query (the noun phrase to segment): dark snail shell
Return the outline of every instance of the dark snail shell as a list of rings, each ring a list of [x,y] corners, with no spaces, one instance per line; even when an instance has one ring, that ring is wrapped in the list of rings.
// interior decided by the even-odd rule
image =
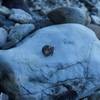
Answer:
[[[43,45],[42,52],[45,57],[52,56],[54,52],[54,47],[49,45],[45,45],[44,47]]]

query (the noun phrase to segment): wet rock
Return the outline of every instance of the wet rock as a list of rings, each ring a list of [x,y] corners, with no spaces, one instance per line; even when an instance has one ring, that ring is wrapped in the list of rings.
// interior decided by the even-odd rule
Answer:
[[[61,7],[63,8],[58,8],[48,13],[48,18],[49,16],[50,20],[56,24],[69,23],[73,23],[86,24],[87,22],[86,21],[87,17],[85,12],[83,12],[80,8],[72,7]]]
[[[9,41],[13,44],[11,45],[15,45],[20,41],[26,36],[30,34],[35,28],[36,27],[32,24],[20,24],[22,25],[17,25],[10,30],[8,37],[8,41]],[[9,44],[9,46],[10,46],[10,45]]]
[[[7,16],[11,14],[11,11],[7,8],[3,6],[0,6],[0,14],[5,15]]]
[[[7,38],[8,33],[7,32],[5,29],[1,28],[0,29],[0,48],[5,45]]]
[[[32,23],[33,21],[32,20],[32,16],[23,10],[19,9],[12,9],[12,13],[9,18],[11,20],[21,23]]]

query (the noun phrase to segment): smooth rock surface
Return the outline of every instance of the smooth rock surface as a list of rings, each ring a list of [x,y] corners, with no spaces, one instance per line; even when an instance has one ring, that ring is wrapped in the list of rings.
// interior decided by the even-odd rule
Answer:
[[[20,23],[32,23],[32,16],[23,10],[19,9],[12,9],[12,13],[9,18],[10,19]]]
[[[20,100],[42,100],[40,99],[53,100],[53,95],[58,95],[62,93],[68,91],[69,90],[62,85],[70,85],[74,91],[78,94],[78,98],[79,98],[90,95],[97,89],[100,88],[100,58],[100,42],[96,37],[95,33],[91,30],[86,27],[79,24],[63,24],[61,25],[57,25],[44,28],[39,30],[35,32],[33,36],[28,39],[22,44],[15,48],[4,51],[2,49],[0,52],[0,58],[1,58],[10,65],[10,67],[14,73],[16,77],[15,78],[17,83],[19,87],[20,93],[23,97],[25,99],[17,99]],[[43,46],[47,45],[48,44],[54,47],[54,51],[53,55],[46,57],[43,55],[42,50]]]

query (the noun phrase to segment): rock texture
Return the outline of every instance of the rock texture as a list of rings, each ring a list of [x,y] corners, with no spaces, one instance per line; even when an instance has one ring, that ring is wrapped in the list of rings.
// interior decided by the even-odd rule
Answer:
[[[15,92],[20,99],[14,99],[17,100],[31,100],[35,99],[36,100],[40,100],[45,98],[47,100],[52,100],[57,99],[57,97],[61,98],[64,92],[66,98],[72,97],[77,98],[82,98],[90,95],[94,93],[100,86],[99,78],[100,74],[100,63],[99,59],[100,51],[100,42],[96,37],[94,32],[84,26],[77,24],[61,24],[63,25],[52,26],[41,29],[35,32],[34,35],[24,41],[24,43],[15,48],[4,51],[2,49],[0,52],[0,58],[2,58],[2,61],[9,64],[10,67],[14,74],[16,82],[19,88],[19,93]],[[42,54],[42,49],[45,45],[49,45],[54,48],[54,50],[53,54],[46,57]],[[6,83],[5,88],[6,89],[9,87]],[[12,94],[13,90],[8,90],[8,94],[10,91]],[[74,93],[75,95],[70,96],[70,93]]]

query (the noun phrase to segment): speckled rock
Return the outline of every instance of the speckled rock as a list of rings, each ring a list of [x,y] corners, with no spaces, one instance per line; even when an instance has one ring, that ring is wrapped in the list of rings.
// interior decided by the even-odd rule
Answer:
[[[9,18],[10,19],[20,23],[32,23],[32,16],[23,10],[19,9],[12,9],[12,12]]]
[[[86,21],[87,17],[86,12],[82,11],[80,8],[74,7],[60,7],[62,8],[58,8],[48,13],[48,16],[52,22],[53,21],[55,24],[68,23],[73,23],[86,24],[87,22],[86,23],[87,19]]]
[[[7,32],[4,28],[0,28],[0,47],[2,47],[6,42],[8,33]]]
[[[74,97],[79,99],[90,95],[94,93],[99,87],[100,89],[100,76],[100,64],[100,42],[96,37],[95,33],[93,31],[86,27],[79,24],[64,24],[62,25],[57,25],[44,28],[39,30],[34,33],[35,35],[32,36],[28,38],[20,45],[15,48],[4,51],[0,51],[0,63],[1,64],[3,60],[3,62],[8,63],[9,67],[13,72],[19,90],[18,96],[20,99],[14,99],[17,100],[45,100],[43,99],[50,100],[57,100],[56,96],[60,96],[61,97],[65,92],[65,96],[66,98],[70,97],[72,98]],[[42,49],[45,45],[49,45],[54,48],[54,50],[53,54],[46,57],[42,54]],[[18,92],[18,91],[14,88],[12,86],[13,90],[8,90],[8,93],[13,93],[13,91],[15,91],[14,93]],[[5,88],[7,89],[10,87],[6,83]],[[76,95],[69,95],[70,93],[74,93]],[[25,99],[21,99],[20,94]],[[13,85],[10,81],[9,84]]]

